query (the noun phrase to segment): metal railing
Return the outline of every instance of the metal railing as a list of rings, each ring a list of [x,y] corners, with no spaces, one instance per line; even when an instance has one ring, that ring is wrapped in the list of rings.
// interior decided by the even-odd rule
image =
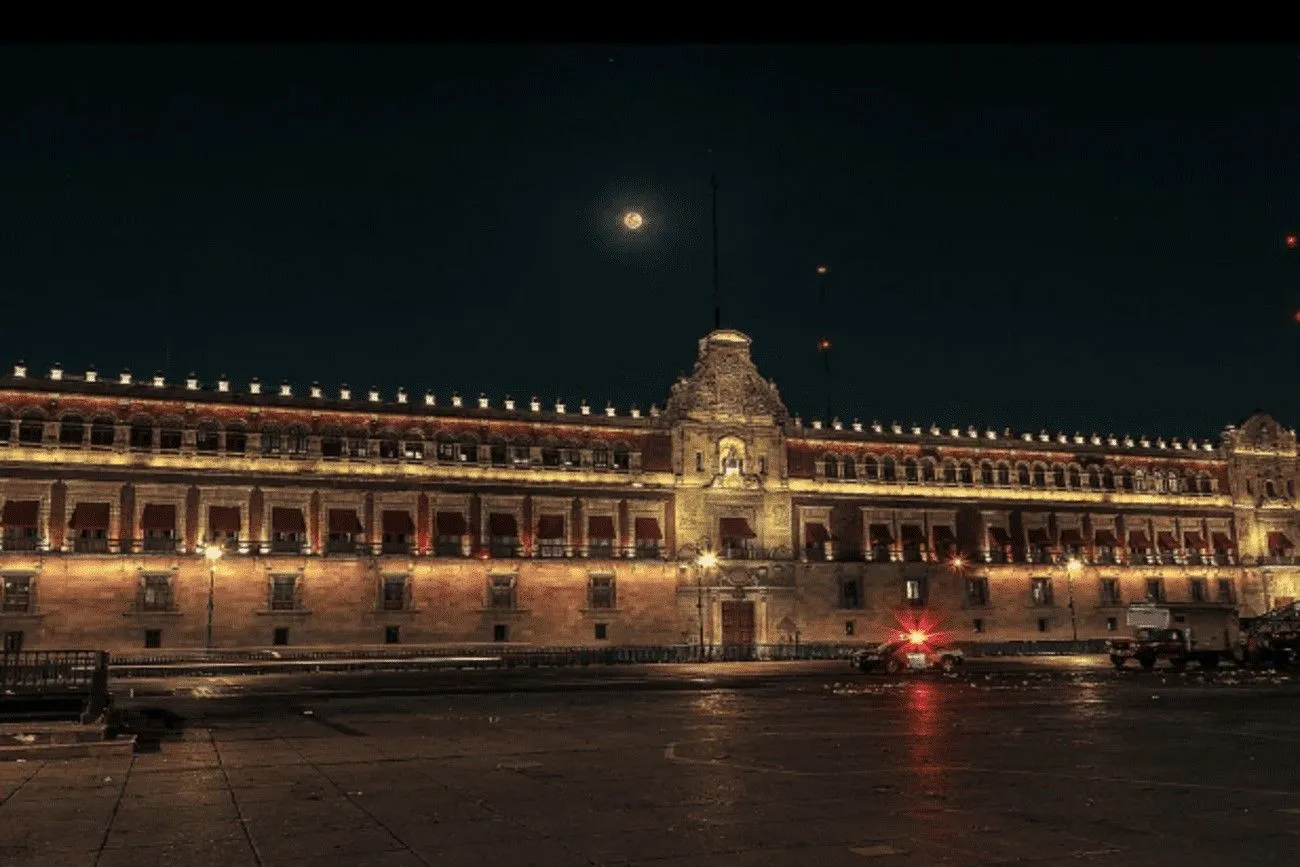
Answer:
[[[0,719],[7,718],[59,717],[72,716],[85,723],[101,719],[109,705],[108,680],[109,654],[104,651],[74,650],[0,652]]]

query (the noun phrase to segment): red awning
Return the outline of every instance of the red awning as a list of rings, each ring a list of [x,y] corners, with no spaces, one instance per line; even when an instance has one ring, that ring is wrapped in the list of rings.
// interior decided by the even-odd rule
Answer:
[[[824,524],[820,523],[807,523],[805,526],[805,544],[812,545],[824,544],[830,541],[830,536]]]
[[[515,515],[502,513],[490,513],[488,523],[490,536],[499,537],[517,537],[518,533]]]
[[[1184,532],[1185,544],[1187,548],[1197,550],[1203,550],[1207,548],[1205,540],[1198,532]]]
[[[1129,544],[1131,548],[1142,550],[1151,548],[1150,542],[1144,530],[1132,530],[1129,534]]]
[[[239,506],[210,506],[209,511],[209,523],[210,531],[216,533],[239,533],[241,529],[241,518]]]
[[[77,503],[75,507],[69,524],[72,529],[83,530],[108,530],[110,521],[110,503]]]
[[[1159,548],[1166,550],[1171,550],[1178,547],[1176,538],[1173,531],[1162,530],[1157,532],[1157,543]]]
[[[872,541],[877,544],[892,544],[894,540],[889,525],[881,524],[871,524],[869,527],[869,534]]]
[[[1282,550],[1294,548],[1293,544],[1285,534],[1277,531],[1267,533],[1267,541],[1269,550]]]
[[[719,525],[720,529],[720,537],[725,539],[750,538],[755,538],[756,536],[745,518],[737,517],[725,517],[720,519]]]
[[[273,507],[271,511],[271,526],[272,532],[294,533],[306,533],[306,527],[302,509],[297,508],[281,507]]]
[[[994,543],[1001,546],[1007,546],[1012,544],[1011,538],[1007,530],[1001,527],[989,527],[988,532],[989,536]]]
[[[1118,547],[1118,541],[1115,532],[1111,529],[1108,528],[1104,529],[1097,529],[1095,532],[1095,544],[1100,546],[1109,547]]]
[[[541,515],[538,520],[538,538],[543,539],[563,539],[565,536],[565,523],[563,515]]]
[[[601,515],[588,517],[588,539],[613,540],[616,536],[615,525],[613,516]]]
[[[1068,527],[1062,529],[1060,535],[1060,540],[1062,544],[1080,546],[1086,544],[1080,529],[1076,527]]]
[[[5,501],[0,522],[4,527],[23,528],[34,528],[38,526],[39,520],[39,501]]]
[[[658,540],[662,539],[662,534],[660,529],[658,519],[649,517],[637,517],[634,522],[635,538],[638,540]]]
[[[455,537],[467,535],[467,523],[464,515],[459,512],[436,512],[436,527],[438,536]]]
[[[352,534],[363,534],[364,530],[356,511],[352,509],[329,509],[328,514],[328,533],[345,535]]]
[[[1235,544],[1229,534],[1225,532],[1212,532],[1211,537],[1215,550],[1220,551],[1229,551],[1235,549]]]
[[[900,526],[900,533],[904,543],[925,543],[925,535],[921,526],[917,525],[904,524]]]
[[[174,505],[166,504],[146,504],[142,512],[141,521],[141,529],[148,531],[174,531],[176,527],[176,510]]]
[[[1027,532],[1028,540],[1031,545],[1051,545],[1051,539],[1047,528],[1035,527],[1029,528]]]
[[[382,532],[388,534],[398,534],[405,535],[414,533],[415,527],[409,512],[405,510],[383,510],[382,515]]]

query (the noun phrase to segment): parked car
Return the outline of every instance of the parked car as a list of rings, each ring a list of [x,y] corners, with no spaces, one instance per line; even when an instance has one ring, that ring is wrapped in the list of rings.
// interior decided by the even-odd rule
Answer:
[[[851,665],[865,673],[876,672],[894,674],[909,670],[924,670],[939,669],[946,673],[958,670],[964,662],[964,655],[961,649],[932,641],[931,637],[919,632],[912,632],[872,647],[857,650],[850,657]]]

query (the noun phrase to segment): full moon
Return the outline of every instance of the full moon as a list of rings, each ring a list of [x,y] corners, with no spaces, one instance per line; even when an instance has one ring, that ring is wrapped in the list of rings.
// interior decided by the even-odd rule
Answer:
[[[640,213],[633,211],[625,214],[622,218],[623,225],[629,230],[635,231],[640,229],[644,223],[644,219]]]

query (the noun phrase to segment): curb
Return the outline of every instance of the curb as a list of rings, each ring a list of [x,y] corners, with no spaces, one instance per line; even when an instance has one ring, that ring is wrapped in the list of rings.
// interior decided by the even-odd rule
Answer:
[[[11,746],[0,746],[0,762],[44,760],[97,757],[115,757],[132,755],[135,749],[136,735],[128,735],[109,740],[68,743],[51,743]]]

